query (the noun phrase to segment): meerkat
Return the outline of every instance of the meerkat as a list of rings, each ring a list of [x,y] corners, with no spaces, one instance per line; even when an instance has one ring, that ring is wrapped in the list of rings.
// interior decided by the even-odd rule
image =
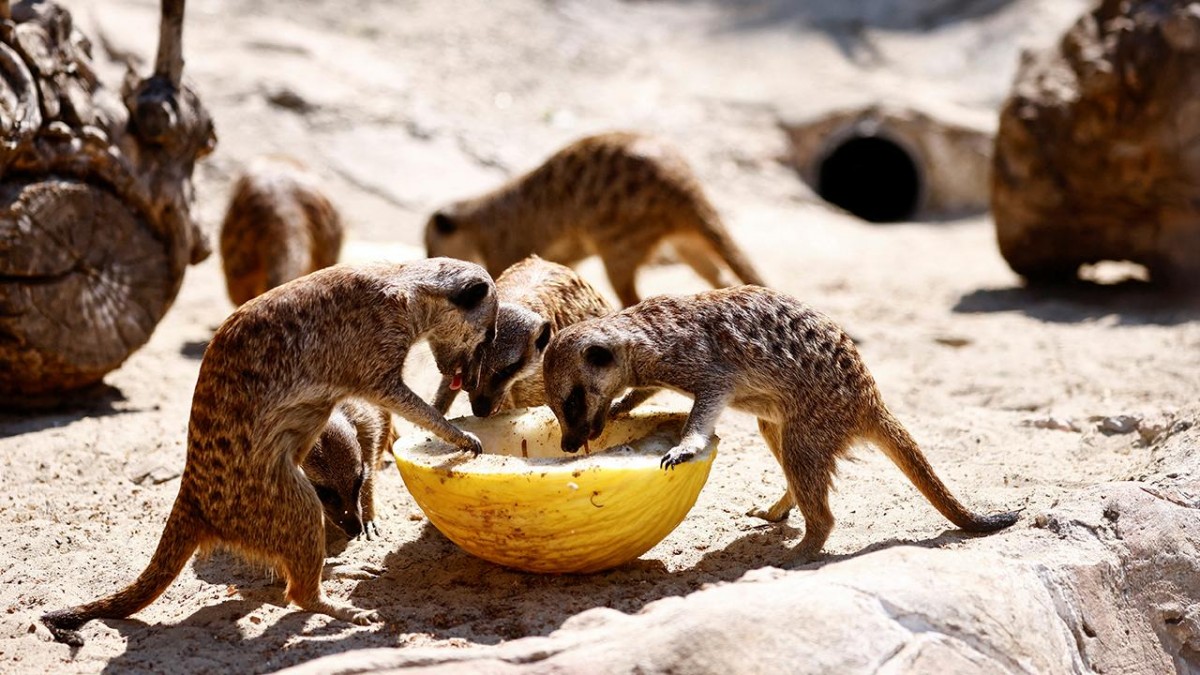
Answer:
[[[461,449],[480,453],[479,438],[456,428],[408,388],[400,372],[410,347],[421,338],[428,341],[440,372],[458,373],[481,343],[493,337],[497,307],[494,284],[483,268],[463,261],[440,258],[404,264],[327,268],[275,288],[241,306],[218,328],[201,361],[188,427],[187,456],[179,491],[155,553],[145,571],[127,588],[93,602],[42,616],[57,641],[82,644],[77,628],[94,618],[123,618],[147,606],[169,586],[195,551],[225,547],[280,571],[287,584],[286,596],[303,609],[364,625],[376,619],[375,613],[329,599],[320,587],[326,545],[321,501],[300,468],[339,402],[352,396],[394,412]]]
[[[691,459],[708,444],[721,411],[728,406],[757,415],[760,432],[785,474],[788,490],[771,508],[748,513],[772,522],[783,520],[796,505],[805,519],[805,533],[794,554],[802,561],[817,557],[835,524],[827,501],[836,464],[855,440],[864,439],[878,445],[940,513],[961,529],[983,533],[1004,528],[1016,522],[1017,512],[978,515],[965,508],[939,479],[913,439],[885,405],[875,383],[850,339],[833,321],[789,296],[764,288],[746,286],[686,296],[658,296],[610,316],[580,322],[557,333],[543,359],[548,401],[562,428],[562,449],[572,453],[602,432],[609,415],[627,411],[657,389],[667,387],[695,398],[680,441],[660,461],[666,469]]]
[[[719,260],[744,284],[766,285],[732,239],[696,177],[677,150],[657,139],[631,133],[617,132],[583,138],[562,149],[533,170],[484,195],[452,204],[434,213],[426,225],[425,239],[428,255],[481,261],[494,277],[533,252],[553,262],[571,265],[593,254],[600,256],[616,295],[626,307],[639,302],[635,281],[636,272],[662,241],[670,241],[682,259],[713,287],[725,285]]]
[[[553,334],[567,326],[585,319],[605,315],[614,311],[605,298],[571,268],[545,260],[533,255],[507,269],[495,282],[499,304],[495,338],[484,345],[474,356],[460,381],[456,383],[452,377],[443,377],[434,405],[444,415],[461,387],[469,392],[472,411],[475,416],[486,417],[499,410],[544,405],[546,400],[542,376],[542,356]]]
[[[389,412],[365,401],[351,398],[338,403],[316,442],[305,458],[301,466],[322,504],[327,523],[333,523],[351,539],[364,535],[368,541],[379,533],[375,521],[374,488],[375,474],[382,463],[383,455],[397,439]]]
[[[337,211],[320,189],[317,180],[297,159],[281,156],[268,156],[257,159],[236,181],[220,233],[220,250],[228,294],[234,305],[240,305],[274,287],[317,270],[336,264],[343,241],[343,227]]]

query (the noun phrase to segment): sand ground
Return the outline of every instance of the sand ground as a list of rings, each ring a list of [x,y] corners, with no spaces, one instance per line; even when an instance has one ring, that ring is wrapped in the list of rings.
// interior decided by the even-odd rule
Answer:
[[[780,109],[826,105],[905,84],[979,108],[997,105],[1014,68],[1015,43],[1046,41],[1070,19],[1069,3],[995,2],[969,20],[919,33],[906,26],[864,26],[774,3],[464,2],[449,17],[442,2],[273,3],[196,0],[188,6],[187,71],[216,117],[220,149],[198,168],[198,213],[215,230],[235,172],[262,152],[289,152],[313,164],[353,229],[348,258],[417,256],[422,222],[438,203],[496,184],[572,138],[600,129],[633,128],[660,134],[678,143],[768,283],[824,310],[853,333],[889,404],[916,437],[940,475],[966,502],[980,509],[1044,509],[1072,490],[1107,480],[1141,477],[1155,469],[1153,454],[1137,434],[1104,434],[1098,418],[1126,413],[1194,423],[1200,367],[1200,306],[1191,298],[1165,295],[1136,281],[1048,291],[1026,289],[999,257],[988,217],[873,227],[824,206],[777,159],[785,143],[775,124]],[[204,343],[230,310],[215,257],[190,270],[178,299],[148,344],[108,378],[112,394],[88,408],[44,415],[0,415],[0,672],[265,672],[327,654],[368,646],[489,644],[552,631],[571,615],[601,605],[625,612],[769,565],[783,565],[804,530],[801,517],[772,526],[742,515],[779,497],[784,481],[749,417],[729,411],[718,426],[723,447],[697,505],[679,528],[636,563],[598,575],[549,577],[510,572],[466,555],[429,526],[389,464],[377,489],[382,539],[348,542],[331,562],[366,563],[384,570],[375,579],[326,581],[329,594],[381,612],[387,623],[359,628],[283,605],[281,583],[226,554],[193,561],[160,600],[128,621],[93,622],[79,651],[50,641],[38,614],[104,594],[133,579],[149,558],[178,487],[190,399]],[[1024,519],[1010,531],[978,539],[953,531],[880,453],[866,447],[842,467],[832,504],[837,520],[825,563],[890,545],[1010,548],[1045,534]],[[112,52],[151,53],[156,4],[146,0],[68,3]],[[704,283],[684,267],[668,264],[648,270],[639,280],[643,294],[700,290]],[[415,351],[406,374],[416,391],[431,394],[437,380],[426,351]],[[1080,431],[1040,428],[1047,417],[1070,418]],[[602,271],[593,260],[580,269],[607,291]],[[1095,274],[1108,281],[1124,271],[1104,267]]]

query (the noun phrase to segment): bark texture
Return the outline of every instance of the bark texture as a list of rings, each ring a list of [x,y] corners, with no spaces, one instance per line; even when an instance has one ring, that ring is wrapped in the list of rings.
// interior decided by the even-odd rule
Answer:
[[[204,259],[211,252],[206,238],[191,217],[192,195],[191,176],[195,160],[212,149],[216,141],[210,119],[194,93],[180,83],[182,0],[164,1],[164,25],[155,74],[145,79],[128,78],[123,96],[105,87],[94,75],[88,39],[73,27],[70,13],[53,2],[17,2],[0,14],[0,265],[0,406],[15,407],[55,403],[70,393],[96,383],[145,343],[175,297],[187,265]]]
[[[1104,0],[1074,23],[1054,50],[1024,56],[1011,94],[1002,110],[994,157],[992,204],[1001,253],[1016,272],[1035,280],[1073,279],[1080,265],[1103,260],[1127,260],[1145,265],[1156,280],[1200,280],[1200,0]]]

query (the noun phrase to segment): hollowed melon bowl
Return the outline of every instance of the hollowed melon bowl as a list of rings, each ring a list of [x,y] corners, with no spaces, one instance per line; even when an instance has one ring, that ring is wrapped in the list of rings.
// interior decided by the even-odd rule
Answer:
[[[436,528],[467,552],[501,565],[538,573],[590,573],[617,566],[644,554],[674,529],[693,506],[707,478],[716,452],[717,438],[694,459],[666,471],[659,467],[660,457],[678,442],[686,414],[646,410],[610,420],[603,435],[590,443],[591,453],[566,454],[560,450],[560,428],[551,411],[543,407],[504,412],[485,419],[465,417],[451,423],[480,437],[485,453],[475,458],[426,433],[400,439],[392,449],[407,489]]]

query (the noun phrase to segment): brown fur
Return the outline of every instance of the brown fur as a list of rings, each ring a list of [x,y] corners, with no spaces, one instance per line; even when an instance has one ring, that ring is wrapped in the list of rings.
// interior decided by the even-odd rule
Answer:
[[[837,460],[860,437],[878,444],[940,513],[962,529],[988,532],[1012,525],[1018,514],[976,515],[963,506],[937,477],[915,442],[884,404],[875,383],[849,337],[831,320],[788,296],[763,288],[747,286],[686,296],[653,298],[616,314],[575,324],[558,333],[543,358],[548,400],[563,429],[562,449],[572,452],[604,429],[608,415],[630,409],[657,388],[665,387],[693,396],[695,401],[680,443],[662,458],[665,469],[690,459],[707,445],[720,412],[728,405],[758,416],[760,432],[785,473],[789,490],[769,510],[751,513],[773,522],[786,518],[792,506],[799,505],[807,529],[796,554],[805,560],[818,555],[834,524],[827,499]],[[631,387],[635,388],[613,405],[613,399]]]
[[[315,178],[298,161],[284,157],[266,157],[255,161],[236,181],[220,234],[220,249],[228,294],[234,305],[240,305],[276,286],[336,263],[342,246],[343,229],[338,213],[319,188]]]
[[[714,287],[724,285],[718,259],[744,283],[766,285],[732,240],[690,168],[676,150],[656,139],[629,133],[609,133],[580,139],[551,156],[540,166],[485,195],[453,204],[433,215],[426,227],[427,254],[481,261],[494,277],[533,252],[548,260],[569,265],[595,253],[601,257],[618,298],[628,307],[639,302],[635,284],[636,272],[663,240],[671,242],[684,260]]]
[[[370,622],[375,614],[326,598],[320,584],[325,554],[321,501],[300,468],[339,401],[352,396],[393,411],[462,449],[481,452],[479,439],[454,427],[406,386],[400,371],[411,344],[428,338],[438,369],[448,373],[462,367],[479,344],[494,335],[496,300],[493,282],[478,265],[442,258],[400,265],[340,266],[322,270],[272,290],[240,307],[218,328],[202,359],[189,419],[187,458],[176,500],[150,564],[134,583],[112,595],[80,606],[47,614],[42,619],[59,641],[81,644],[78,628],[93,618],[123,618],[147,606],[170,584],[196,550],[221,546],[278,569],[287,581],[287,597],[302,608],[358,623]]]
[[[365,401],[351,398],[340,402],[334,409],[321,434],[301,465],[305,475],[313,485],[324,509],[326,523],[333,523],[352,539],[364,533],[368,541],[379,533],[375,523],[374,490],[375,474],[382,462],[383,457],[396,439],[390,413]]]
[[[542,356],[550,338],[561,329],[582,320],[612,313],[612,307],[592,286],[569,267],[546,261],[534,255],[508,268],[496,281],[499,306],[495,339],[485,344],[472,359],[463,379],[463,387],[469,391],[473,414],[479,417],[486,417],[497,411],[520,407],[546,405],[545,389],[542,380]],[[450,388],[451,378],[444,377],[434,404],[444,415],[457,393]]]

